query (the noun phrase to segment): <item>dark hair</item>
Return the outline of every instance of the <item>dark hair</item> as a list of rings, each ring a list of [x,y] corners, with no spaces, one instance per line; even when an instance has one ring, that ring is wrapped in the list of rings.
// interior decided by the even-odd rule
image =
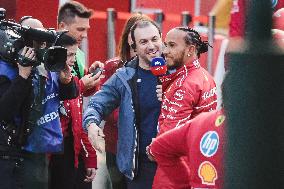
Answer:
[[[195,45],[195,46],[197,50],[197,54],[198,58],[201,56],[199,55],[208,51],[208,46],[213,47],[207,42],[209,41],[202,41],[201,37],[197,31],[191,28],[187,27],[176,27],[175,29],[183,31],[187,33],[187,34],[184,39],[185,39],[185,43],[188,45]]]
[[[145,20],[144,19],[137,21],[131,28],[130,30],[131,34],[131,38],[133,42],[133,45],[132,43],[131,48],[136,49],[136,43],[135,39],[134,32],[136,28],[143,28],[147,26],[152,25],[156,27],[158,31],[160,36],[161,36],[161,31],[159,27],[154,21],[150,20]]]
[[[60,46],[66,47],[68,46],[72,46],[76,44],[77,44],[77,42],[75,38],[71,37],[71,36],[64,33],[64,35],[63,33],[57,41],[56,41],[55,45]]]
[[[73,20],[75,17],[76,16],[83,18],[90,18],[93,14],[93,10],[91,9],[86,8],[84,5],[76,1],[69,1],[62,5],[59,9],[58,17],[57,20],[59,25],[62,22],[69,24],[73,22]]]
[[[122,29],[122,34],[119,42],[118,49],[118,55],[120,58],[122,63],[127,61],[131,58],[130,55],[130,47],[128,43],[128,37],[131,30],[131,28],[137,21],[142,20],[152,20],[147,16],[146,15],[139,13],[135,13],[137,14],[133,14],[127,21],[124,26],[123,31]]]

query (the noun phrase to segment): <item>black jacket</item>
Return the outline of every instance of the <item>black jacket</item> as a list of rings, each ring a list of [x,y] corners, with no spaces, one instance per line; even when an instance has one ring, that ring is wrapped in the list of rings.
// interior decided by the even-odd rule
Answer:
[[[29,78],[25,79],[18,75],[14,79],[10,80],[6,75],[0,75],[0,127],[1,125],[0,132],[0,152],[3,148],[9,147],[7,140],[9,135],[7,135],[7,130],[3,129],[3,125],[7,123],[13,123],[16,116],[21,119],[21,126],[25,124],[27,121],[29,114],[31,102],[32,86],[32,80]],[[69,84],[63,84],[59,82],[59,96],[60,100],[72,99],[77,97],[79,93],[76,84],[73,79]]]

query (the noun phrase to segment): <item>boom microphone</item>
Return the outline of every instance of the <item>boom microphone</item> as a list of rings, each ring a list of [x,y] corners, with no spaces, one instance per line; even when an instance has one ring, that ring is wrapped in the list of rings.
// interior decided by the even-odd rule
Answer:
[[[157,58],[153,58],[151,62],[151,68],[150,68],[153,75],[158,76],[162,76],[166,74],[167,70],[166,62],[165,61],[163,57],[155,57]]]

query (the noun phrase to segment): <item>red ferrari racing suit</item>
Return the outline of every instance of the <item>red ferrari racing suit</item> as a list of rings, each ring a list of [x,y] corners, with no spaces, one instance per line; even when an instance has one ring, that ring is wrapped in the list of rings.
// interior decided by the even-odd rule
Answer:
[[[161,80],[164,93],[161,114],[159,118],[158,127],[159,131],[158,136],[169,130],[183,126],[194,117],[203,112],[208,112],[216,109],[217,104],[216,85],[212,77],[205,69],[201,67],[198,60],[194,60],[194,61],[186,64],[174,73],[160,78]],[[182,158],[176,161],[175,166],[179,171],[180,177],[170,177],[180,184],[180,188],[189,188],[189,173],[190,171],[187,165],[187,158]],[[153,185],[153,189],[166,188],[168,182],[163,182],[163,177],[167,177],[167,171],[158,165]]]
[[[164,171],[162,177],[160,179],[165,185],[159,189],[178,189],[185,188],[182,182],[177,182],[182,175],[179,168],[176,164],[180,157],[187,156],[190,169],[190,184],[193,189],[202,189],[213,188],[218,189],[222,188],[224,179],[223,168],[223,151],[225,143],[225,116],[222,110],[203,113],[192,120],[184,126],[165,133],[154,139],[150,146],[150,152],[157,162],[159,167]]]

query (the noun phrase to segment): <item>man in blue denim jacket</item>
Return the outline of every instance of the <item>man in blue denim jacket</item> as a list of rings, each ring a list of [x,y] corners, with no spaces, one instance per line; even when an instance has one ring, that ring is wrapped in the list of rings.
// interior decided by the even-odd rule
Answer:
[[[155,138],[157,133],[157,123],[160,112],[161,104],[156,95],[157,77],[151,74],[150,67],[151,60],[156,57],[161,57],[162,47],[161,33],[157,25],[151,21],[141,20],[133,25],[129,38],[130,46],[136,51],[137,56],[114,74],[91,99],[84,115],[83,122],[83,126],[88,132],[89,139],[94,147],[100,151],[101,149],[98,145],[97,141],[101,134],[100,124],[103,119],[115,109],[119,106],[118,136],[117,159],[117,164],[120,171],[127,177],[127,189],[148,189],[152,188],[152,183],[156,168],[156,163],[151,162],[147,159],[146,152],[146,148],[151,142],[152,138]]]

